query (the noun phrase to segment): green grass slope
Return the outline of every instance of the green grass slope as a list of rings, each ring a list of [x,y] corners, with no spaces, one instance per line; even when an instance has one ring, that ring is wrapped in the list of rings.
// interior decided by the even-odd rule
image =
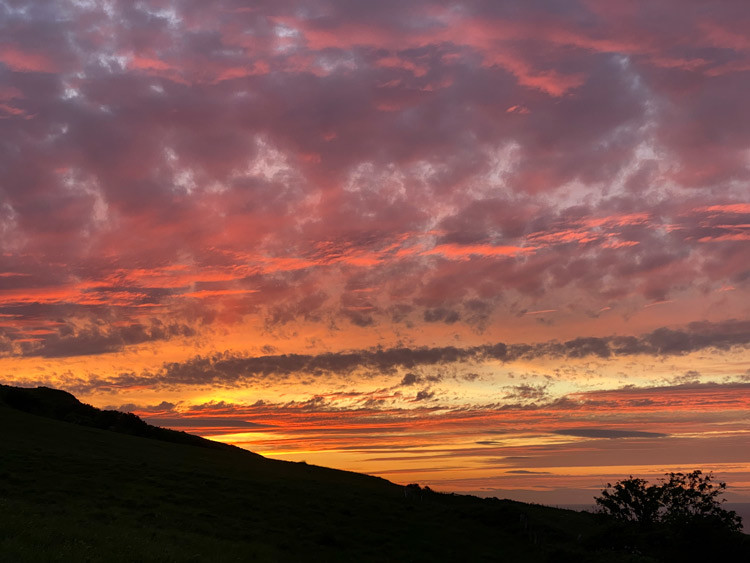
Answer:
[[[624,548],[613,549],[603,541],[610,529],[593,515],[501,500],[432,493],[405,497],[404,488],[379,478],[296,463],[272,460],[235,448],[212,448],[143,437],[58,420],[13,409],[0,400],[0,561],[436,561],[654,561]]]

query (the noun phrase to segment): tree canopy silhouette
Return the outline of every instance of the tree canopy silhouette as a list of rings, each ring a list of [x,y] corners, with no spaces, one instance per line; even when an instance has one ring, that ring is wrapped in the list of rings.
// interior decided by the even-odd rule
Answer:
[[[742,528],[742,519],[735,512],[724,509],[720,504],[725,500],[720,497],[726,489],[726,483],[716,483],[711,472],[704,474],[699,470],[688,473],[667,473],[665,479],[661,479],[659,484],[649,485],[646,480],[632,477],[617,482],[613,485],[608,483],[600,496],[594,498],[601,512],[609,515],[620,521],[637,523],[646,526],[656,523],[672,525],[679,527],[700,525],[723,529],[732,532],[739,532]]]

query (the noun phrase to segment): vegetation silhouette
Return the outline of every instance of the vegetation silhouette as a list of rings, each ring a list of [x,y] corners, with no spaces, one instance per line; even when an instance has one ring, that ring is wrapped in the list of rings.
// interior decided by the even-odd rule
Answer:
[[[73,395],[64,391],[46,387],[22,388],[0,384],[0,403],[25,412],[76,424],[159,440],[215,449],[241,449],[234,446],[205,439],[185,432],[162,428],[148,424],[135,414],[111,410],[102,410],[81,402]]]
[[[648,555],[660,561],[747,560],[747,537],[742,534],[742,519],[735,512],[722,508],[722,495],[726,489],[726,483],[714,481],[713,474],[695,470],[689,473],[668,473],[656,484],[649,485],[648,481],[631,476],[612,485],[608,483],[600,497],[594,497],[600,513],[615,523],[613,527],[614,546],[635,553]]]
[[[715,485],[713,473],[704,474],[699,469],[689,473],[666,473],[667,479],[662,479],[660,484],[649,486],[646,480],[631,477],[618,482],[614,485],[609,484],[595,500],[601,511],[619,520],[638,523],[645,526],[660,523],[683,526],[699,523],[713,526],[732,532],[742,531],[742,519],[733,511],[722,509],[720,496],[726,489],[726,483],[721,482]]]
[[[400,486],[379,478],[306,464],[278,461],[185,434],[152,427],[133,415],[95,409],[67,393],[51,389],[21,389],[3,386],[0,391],[0,561],[114,561],[425,561],[624,562],[669,560],[650,547],[650,531],[637,528],[622,535],[623,522],[606,516],[501,500],[440,493],[418,485]],[[718,539],[734,551],[722,550],[738,561],[750,560],[749,536],[736,533]]]

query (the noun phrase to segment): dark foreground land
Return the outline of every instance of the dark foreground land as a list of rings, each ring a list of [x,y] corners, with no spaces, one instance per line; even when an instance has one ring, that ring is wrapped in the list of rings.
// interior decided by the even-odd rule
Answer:
[[[750,561],[749,536],[706,533],[697,541],[666,537],[659,531],[633,532],[595,515],[501,500],[409,490],[379,478],[296,463],[278,461],[181,433],[150,427],[134,416],[97,410],[77,402],[70,394],[47,389],[24,390],[0,385],[0,561],[463,561],[608,561]]]

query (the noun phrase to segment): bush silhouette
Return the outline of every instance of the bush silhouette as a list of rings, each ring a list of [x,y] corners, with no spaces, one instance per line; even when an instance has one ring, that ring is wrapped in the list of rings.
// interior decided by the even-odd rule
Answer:
[[[739,532],[742,528],[742,520],[735,512],[722,509],[720,495],[726,490],[726,482],[715,483],[712,473],[703,474],[699,469],[690,473],[667,473],[661,484],[651,485],[644,479],[631,477],[607,486],[595,500],[601,512],[610,516],[619,521],[637,523],[645,527],[658,523],[682,528],[695,527],[720,529],[730,532]]]

